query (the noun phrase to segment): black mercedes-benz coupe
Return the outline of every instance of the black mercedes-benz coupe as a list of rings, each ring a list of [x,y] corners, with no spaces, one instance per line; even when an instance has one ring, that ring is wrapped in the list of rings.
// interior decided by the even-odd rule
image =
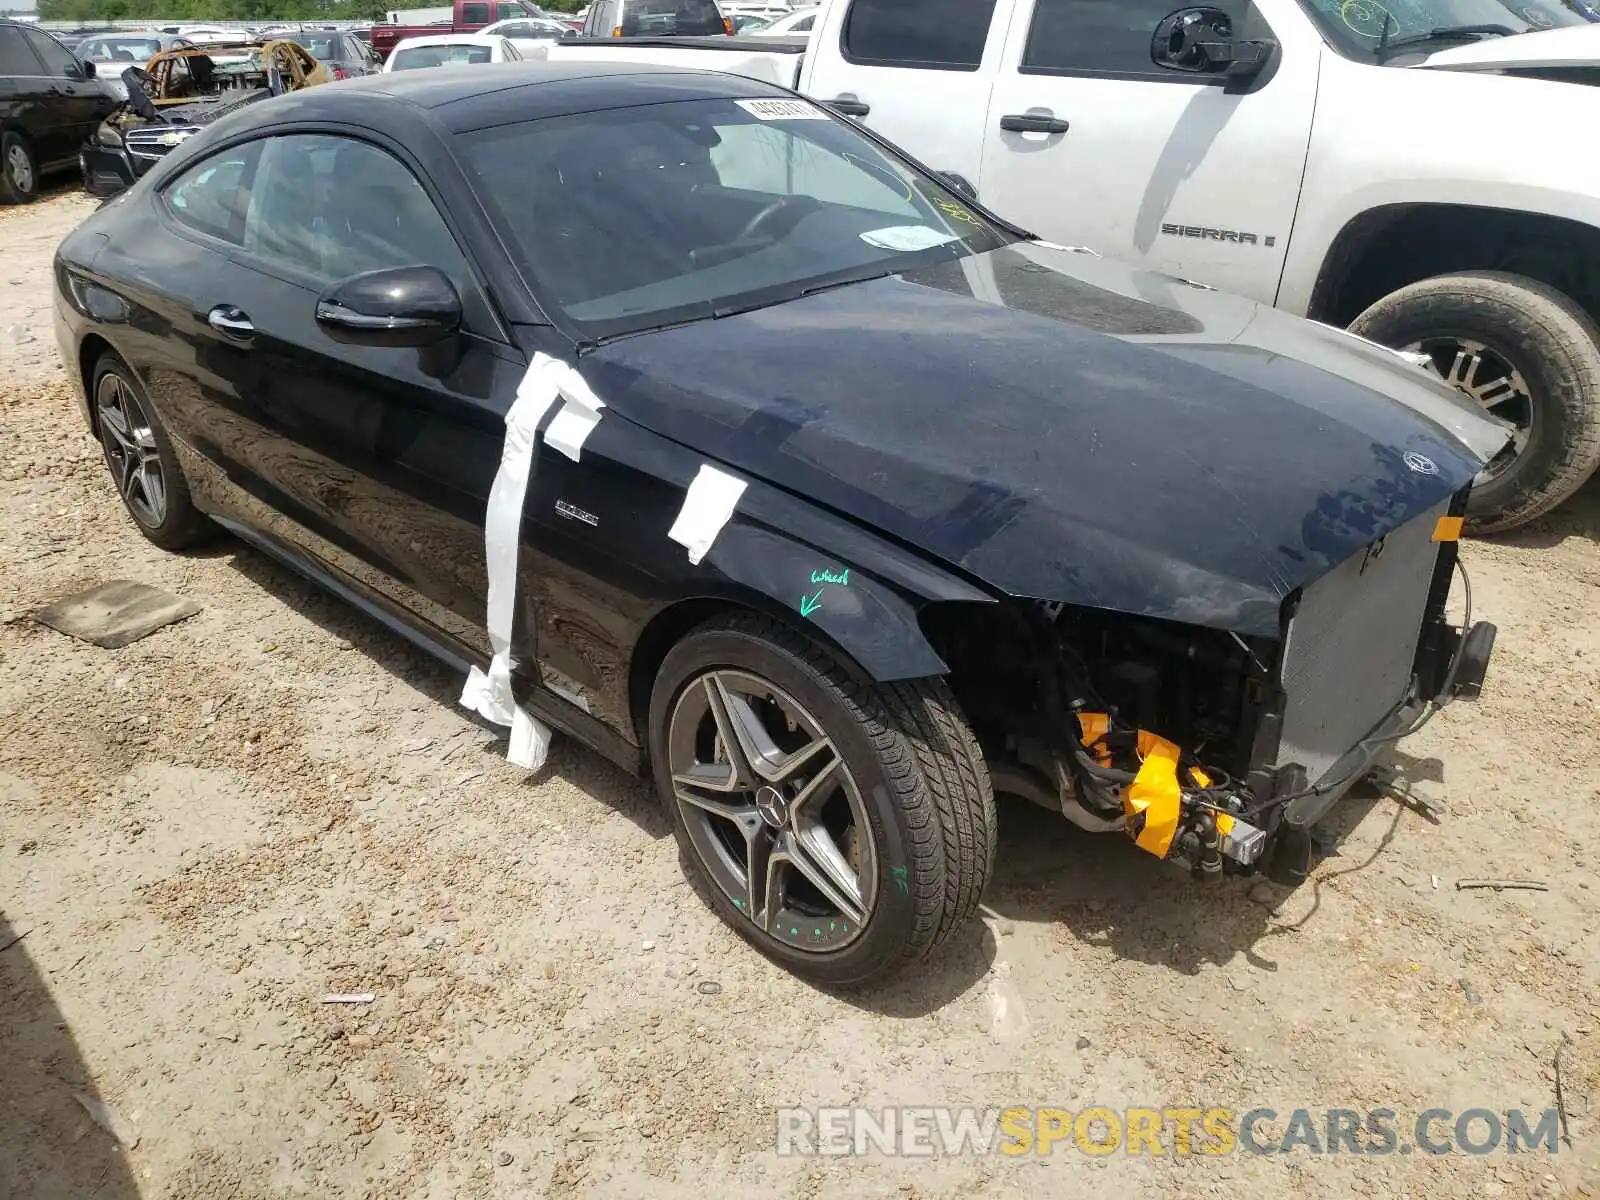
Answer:
[[[693,880],[711,907],[758,948],[802,975],[836,985],[882,980],[938,943],[972,912],[994,863],[996,792],[1020,795],[1201,873],[1305,874],[1311,826],[1387,745],[1484,680],[1494,627],[1447,616],[1461,515],[1474,477],[1508,434],[1390,351],[1198,286],[1030,239],[866,131],[793,94],[734,76],[595,65],[525,65],[373,77],[249,105],[184,143],[64,240],[55,266],[59,344],[126,508],[145,537],[176,551],[221,526],[311,576],[482,683],[500,672],[520,711],[655,779]]]

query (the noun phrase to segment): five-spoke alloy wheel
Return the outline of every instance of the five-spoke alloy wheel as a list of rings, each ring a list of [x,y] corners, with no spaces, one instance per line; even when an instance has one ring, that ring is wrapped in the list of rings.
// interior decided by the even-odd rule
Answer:
[[[946,685],[935,678],[880,686],[867,683],[801,631],[769,618],[731,612],[691,631],[668,652],[657,674],[650,703],[649,740],[654,777],[678,839],[685,871],[701,896],[738,934],[795,974],[827,985],[856,986],[882,981],[928,952],[971,914],[992,868],[996,834],[992,788],[977,742]]]

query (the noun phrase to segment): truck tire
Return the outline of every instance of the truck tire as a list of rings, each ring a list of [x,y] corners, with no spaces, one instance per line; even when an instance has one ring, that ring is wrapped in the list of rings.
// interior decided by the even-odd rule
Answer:
[[[694,629],[666,655],[652,690],[648,737],[655,780],[678,841],[684,871],[704,902],[756,949],[796,975],[827,986],[857,987],[881,983],[927,954],[970,916],[992,871],[998,832],[991,782],[977,742],[948,687],[937,678],[878,686],[859,679],[824,649],[785,624],[753,615],[728,615]]]
[[[1469,530],[1482,535],[1511,530],[1550,511],[1575,492],[1600,466],[1600,326],[1566,295],[1540,282],[1510,273],[1483,271],[1427,278],[1384,297],[1356,318],[1350,331],[1390,347],[1430,355],[1434,373],[1492,413],[1512,421],[1519,427],[1513,443],[1485,467],[1475,484],[1467,511]]]
[[[39,195],[40,181],[37,157],[27,139],[19,133],[9,131],[0,136],[0,203],[23,204],[31,202]]]

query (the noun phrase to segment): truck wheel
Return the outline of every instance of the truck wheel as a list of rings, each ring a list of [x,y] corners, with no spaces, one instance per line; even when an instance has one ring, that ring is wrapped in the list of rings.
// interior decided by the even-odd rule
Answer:
[[[798,976],[835,987],[879,983],[929,952],[971,914],[991,872],[996,844],[996,819],[990,779],[972,732],[947,687],[937,679],[877,686],[859,681],[823,649],[771,619],[742,615],[715,620],[691,632],[666,655],[652,691],[649,736],[657,787],[672,821],[686,873],[703,899],[726,923],[764,954]]]
[[[0,135],[0,203],[24,204],[37,198],[40,184],[37,159],[27,139],[14,131]]]
[[[1490,412],[1515,424],[1515,438],[1478,476],[1468,507],[1468,528],[1480,535],[1511,530],[1555,508],[1581,486],[1600,464],[1600,327],[1566,295],[1535,280],[1507,273],[1484,271],[1428,278],[1384,297],[1355,319],[1350,331],[1391,347],[1429,355],[1434,373]]]

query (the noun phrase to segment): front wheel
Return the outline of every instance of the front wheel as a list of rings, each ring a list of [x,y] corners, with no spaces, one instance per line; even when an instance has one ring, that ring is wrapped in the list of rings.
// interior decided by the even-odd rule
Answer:
[[[1553,509],[1583,485],[1600,463],[1600,328],[1566,295],[1533,279],[1506,273],[1484,271],[1429,278],[1384,297],[1356,318],[1350,331],[1384,345],[1429,356],[1432,372],[1489,412],[1510,422],[1515,432],[1508,446],[1485,467],[1474,484],[1467,515],[1473,533],[1494,533],[1513,529]]]
[[[997,825],[990,781],[973,734],[944,683],[934,680],[876,686],[856,681],[831,655],[789,628],[764,618],[737,615],[701,626],[671,650],[659,671],[650,705],[650,744],[657,786],[673,823],[686,873],[710,908],[761,952],[798,975],[829,985],[856,986],[881,982],[928,952],[970,916],[992,869]]]

